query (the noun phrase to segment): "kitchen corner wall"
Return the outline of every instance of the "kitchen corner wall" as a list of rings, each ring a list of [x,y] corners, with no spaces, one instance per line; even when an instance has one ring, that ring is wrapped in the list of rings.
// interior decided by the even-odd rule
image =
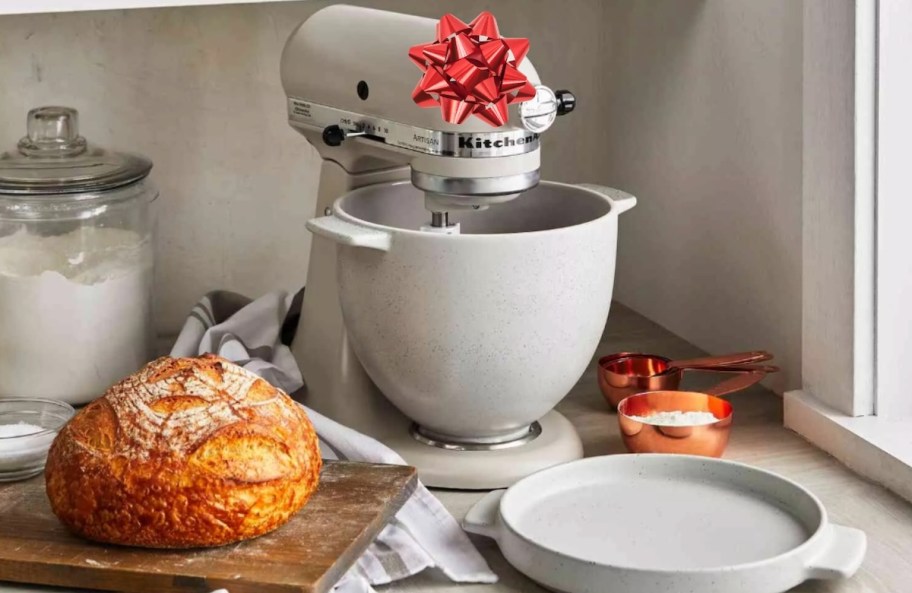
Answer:
[[[616,298],[705,350],[716,353],[763,348],[773,351],[784,372],[768,380],[773,389],[797,388],[801,382],[802,16],[802,3],[791,0],[658,0],[652,1],[614,0],[605,3],[605,23],[609,26],[601,90],[602,158],[598,180],[626,189],[640,198],[637,207],[621,218]]]
[[[297,24],[330,1],[315,1],[0,17],[0,152],[8,150],[23,133],[28,108],[44,104],[64,104],[79,108],[82,133],[93,143],[144,153],[154,160],[153,178],[160,189],[157,309],[158,328],[163,334],[176,333],[193,304],[207,291],[224,287],[252,296],[276,289],[295,290],[304,284],[311,239],[303,223],[314,214],[319,161],[315,151],[287,125],[285,98],[279,79],[279,59],[285,40]],[[465,1],[378,0],[352,3],[438,18],[448,10],[470,19],[485,7],[495,10],[503,31],[533,38],[532,57],[543,79],[556,88],[571,88],[584,98],[576,114],[561,121],[545,140],[544,176],[565,180],[591,180],[603,157],[592,148],[602,136],[596,124],[601,107],[594,101],[603,58],[599,53],[602,9],[599,0],[575,0],[571,3],[536,0]]]
[[[546,84],[576,91],[580,107],[544,135],[544,177],[610,184],[637,194],[639,206],[622,217],[616,295],[622,302],[712,352],[768,347],[788,372],[775,385],[795,386],[800,378],[801,275],[801,3],[790,0],[571,0],[374,1],[352,3],[436,17],[449,10],[469,19],[486,7],[496,12],[503,31],[532,38],[531,57]],[[145,153],[155,161],[153,176],[161,190],[157,313],[160,332],[175,333],[192,304],[206,291],[224,287],[253,296],[274,289],[294,290],[304,283],[310,239],[303,222],[313,214],[318,170],[316,151],[287,126],[277,64],[284,41],[296,24],[329,1],[299,2],[0,17],[0,151],[23,135],[26,110],[40,104],[68,104],[80,110],[83,133],[94,143]]]

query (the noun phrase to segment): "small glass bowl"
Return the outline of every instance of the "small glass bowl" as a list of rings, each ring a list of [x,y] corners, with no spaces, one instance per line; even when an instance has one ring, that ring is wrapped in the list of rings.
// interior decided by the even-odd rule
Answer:
[[[74,408],[65,402],[47,399],[27,398],[0,398],[0,482],[23,480],[39,474],[44,470],[49,448],[60,430],[75,414]],[[42,428],[27,434],[7,435],[10,425],[14,426],[22,423]]]

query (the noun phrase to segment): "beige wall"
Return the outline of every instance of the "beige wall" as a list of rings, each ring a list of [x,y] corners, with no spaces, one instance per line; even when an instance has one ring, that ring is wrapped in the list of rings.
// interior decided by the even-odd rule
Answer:
[[[800,368],[801,4],[790,0],[571,0],[426,1],[378,0],[363,4],[437,17],[449,9],[469,19],[484,7],[494,10],[505,32],[532,38],[532,58],[547,85],[575,90],[580,100],[578,112],[558,122],[544,140],[544,175],[551,179],[600,182],[628,189],[640,197],[640,206],[622,219],[617,292],[619,299],[708,350],[767,347],[779,354],[795,385]],[[155,161],[154,177],[161,189],[158,304],[161,330],[174,331],[199,295],[218,286],[254,295],[276,287],[294,288],[304,283],[310,239],[302,223],[313,213],[318,163],[313,149],[287,126],[277,64],[284,39],[299,21],[328,2],[315,1],[289,3],[0,17],[0,138],[5,148],[22,134],[26,109],[37,104],[67,103],[81,110],[84,133],[94,142],[143,152]]]
[[[303,222],[313,215],[318,167],[316,152],[286,124],[284,96],[278,77],[279,54],[293,27],[328,1],[0,17],[0,140],[4,151],[24,133],[25,112],[34,105],[64,103],[80,109],[83,133],[93,142],[141,152],[154,159],[154,179],[161,189],[158,303],[160,329],[175,332],[194,302],[207,290],[223,287],[254,295],[279,287],[293,289],[304,284],[310,239]],[[597,78],[592,67],[600,58],[592,49],[599,42],[599,0],[574,0],[574,11],[566,11],[562,3],[543,0],[499,1],[496,9],[502,29],[534,38],[533,58],[542,78],[554,86],[572,88],[588,100],[546,140],[545,175],[562,180],[582,179],[597,166],[597,154],[579,149],[593,144],[600,133],[591,125],[600,110],[592,100]],[[393,0],[362,3],[435,17],[450,9],[469,19],[491,3],[479,1],[423,2],[419,0]],[[568,44],[569,31],[576,38],[590,40],[588,44]]]
[[[624,303],[707,350],[717,352],[769,348],[788,372],[770,382],[778,389],[800,385],[801,338],[802,42],[802,3],[791,0],[665,0],[659,1],[611,0],[605,18],[613,33],[602,50],[609,63],[603,80],[603,178],[638,195],[640,204],[622,219],[616,296]]]

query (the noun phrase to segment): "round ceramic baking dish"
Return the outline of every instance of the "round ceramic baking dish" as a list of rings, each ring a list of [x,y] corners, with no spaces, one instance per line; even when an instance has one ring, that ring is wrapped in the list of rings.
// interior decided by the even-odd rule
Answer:
[[[800,485],[776,474],[734,462],[684,455],[615,455],[581,460],[538,472],[507,489],[489,493],[470,510],[464,521],[465,530],[495,539],[509,563],[547,588],[568,593],[642,593],[652,591],[667,593],[781,593],[807,580],[849,578],[859,567],[866,551],[866,536],[859,530],[832,524],[819,500]]]

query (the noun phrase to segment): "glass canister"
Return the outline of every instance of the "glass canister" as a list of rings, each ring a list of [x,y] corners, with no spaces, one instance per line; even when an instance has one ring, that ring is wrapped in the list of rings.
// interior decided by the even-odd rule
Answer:
[[[143,156],[106,150],[92,145],[79,135],[77,110],[64,107],[40,107],[28,112],[27,133],[13,150],[0,154],[0,397],[42,397],[81,405],[101,395],[109,386],[140,368],[149,358],[153,344],[152,299],[154,248],[154,203],[159,193],[147,178],[153,163]]]

